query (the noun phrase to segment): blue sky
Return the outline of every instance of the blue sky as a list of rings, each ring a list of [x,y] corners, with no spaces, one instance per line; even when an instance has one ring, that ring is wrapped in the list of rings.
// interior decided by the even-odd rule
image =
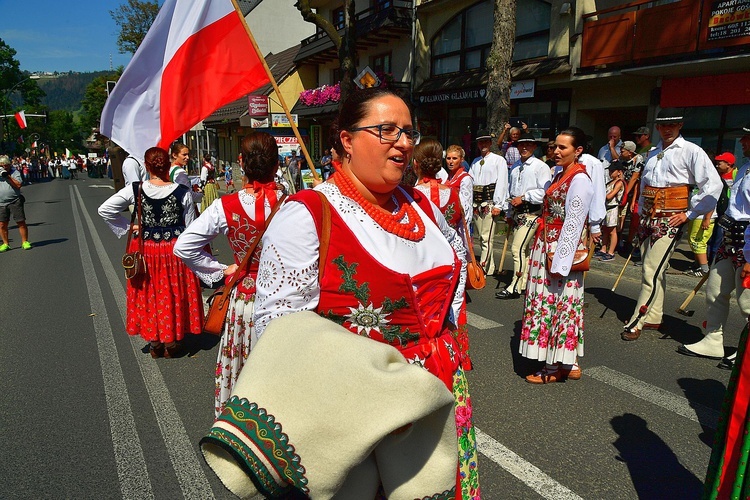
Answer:
[[[110,69],[110,53],[113,67],[125,66],[131,58],[131,54],[120,54],[116,44],[118,29],[108,11],[116,9],[127,0],[0,0],[0,38],[17,52],[16,57],[22,70],[34,72],[39,71],[65,72],[70,71],[88,72]]]

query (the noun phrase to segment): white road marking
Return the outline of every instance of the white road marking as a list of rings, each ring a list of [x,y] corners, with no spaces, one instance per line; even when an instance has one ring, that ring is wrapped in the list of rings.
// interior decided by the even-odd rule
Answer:
[[[475,428],[478,451],[520,480],[541,496],[551,500],[583,500],[580,496],[557,482],[538,468],[515,453],[478,428]]]
[[[190,499],[214,499],[214,494],[172,399],[162,375],[155,361],[141,352],[143,341],[140,337],[131,337],[131,344],[146,387],[169,455],[184,497]],[[126,324],[126,294],[120,283],[119,275],[112,264],[90,216],[86,210],[82,210],[100,261],[119,309],[123,324]],[[84,207],[80,193],[75,186],[80,205]],[[207,415],[212,415],[212,411],[207,410]]]
[[[92,312],[96,313],[92,316],[104,385],[105,397],[120,488],[123,498],[154,498],[141,443],[138,437],[135,421],[120,363],[112,361],[118,359],[115,341],[99,284],[87,246],[72,187],[70,187],[72,206],[80,254]]]
[[[719,412],[713,409],[697,403],[692,403],[687,399],[660,388],[604,366],[583,369],[583,374],[663,408],[715,430],[719,417]]]
[[[105,188],[113,190],[115,190],[114,186],[106,185],[90,185],[87,187],[94,188]]]
[[[484,330],[502,327],[504,325],[483,317],[474,313],[467,311],[467,321],[468,325],[481,330]]]

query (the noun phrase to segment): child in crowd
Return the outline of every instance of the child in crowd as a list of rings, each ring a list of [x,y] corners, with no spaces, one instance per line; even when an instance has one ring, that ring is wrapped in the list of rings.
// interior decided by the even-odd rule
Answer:
[[[614,259],[618,236],[616,231],[619,220],[619,207],[625,191],[625,183],[623,179],[623,165],[618,162],[613,162],[608,167],[610,180],[607,184],[606,206],[607,210],[605,219],[602,223],[603,240],[604,242],[600,251],[596,252],[595,257],[603,261],[610,261]]]

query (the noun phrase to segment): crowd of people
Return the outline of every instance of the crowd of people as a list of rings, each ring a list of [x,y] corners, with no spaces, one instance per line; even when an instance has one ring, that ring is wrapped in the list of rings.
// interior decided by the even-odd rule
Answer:
[[[744,261],[745,235],[750,215],[750,185],[744,185],[750,162],[735,170],[733,154],[723,152],[714,158],[681,136],[682,109],[662,108],[654,122],[660,140],[652,146],[648,127],[641,127],[625,142],[618,127],[609,128],[609,139],[595,157],[588,153],[590,139],[581,128],[569,127],[550,140],[540,141],[524,127],[506,127],[500,139],[481,129],[475,139],[479,156],[467,163],[465,148],[424,137],[413,127],[410,107],[400,96],[384,88],[355,91],[344,103],[334,129],[332,148],[324,158],[325,180],[293,194],[280,182],[278,145],[270,134],[255,131],[242,140],[239,161],[244,183],[238,191],[218,197],[217,171],[205,156],[198,185],[191,184],[185,171],[190,151],[179,142],[168,151],[151,147],[143,161],[129,156],[123,168],[128,185],[101,205],[99,212],[117,235],[131,234],[128,251],[142,250],[146,270],[128,282],[128,334],[143,337],[153,358],[178,356],[184,335],[201,333],[204,316],[199,283],[209,288],[235,277],[219,347],[215,375],[215,426],[202,443],[207,460],[232,490],[247,492],[269,480],[310,494],[310,484],[266,476],[248,444],[261,439],[236,418],[268,418],[247,405],[255,386],[274,383],[273,374],[254,373],[252,383],[243,382],[261,339],[282,317],[293,330],[309,310],[354,334],[393,348],[411,365],[435,375],[452,398],[457,439],[452,483],[431,492],[414,483],[416,496],[438,495],[455,488],[456,498],[480,498],[477,454],[467,373],[472,369],[467,326],[466,261],[476,236],[480,263],[487,275],[502,271],[495,259],[494,238],[500,224],[510,228],[511,281],[496,299],[525,301],[518,353],[543,367],[525,375],[526,382],[539,385],[581,379],[584,350],[584,279],[592,258],[612,260],[617,250],[629,251],[641,261],[641,289],[634,312],[619,334],[624,341],[636,341],[644,331],[661,329],[666,267],[684,231],[689,233],[698,271],[707,275],[708,318],[704,340],[679,348],[681,354],[721,360],[730,369],[744,354],[724,359],[723,329],[734,290],[743,315],[750,315],[750,301],[742,280],[750,281],[750,265]],[[233,259],[223,264],[211,251],[211,242],[222,233],[228,240]],[[283,353],[258,350],[257,362],[290,367]],[[311,389],[322,399],[352,381],[332,380]],[[389,494],[387,473],[383,471],[373,490],[360,486],[363,495]],[[310,355],[339,360],[323,346],[311,347]],[[366,449],[365,436],[349,436],[351,449]],[[750,159],[750,127],[741,139],[744,155]],[[284,409],[291,422],[310,409]],[[366,395],[351,395],[342,405],[357,406]],[[301,446],[311,458],[324,442]],[[220,448],[229,460],[210,459]],[[282,469],[286,454],[269,464]],[[130,221],[120,214],[130,208]],[[352,471],[358,463],[342,463]]]

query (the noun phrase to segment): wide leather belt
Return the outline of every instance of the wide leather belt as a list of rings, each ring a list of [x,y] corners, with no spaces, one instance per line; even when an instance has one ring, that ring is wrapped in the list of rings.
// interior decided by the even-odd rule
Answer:
[[[495,188],[495,184],[480,186],[474,186],[473,191],[473,203],[478,205],[484,202],[492,201],[494,194]]]
[[[514,206],[513,209],[517,214],[531,213],[535,213],[540,212],[542,208],[542,204],[534,204],[525,201],[520,204],[522,205]]]
[[[743,248],[745,240],[744,236],[745,231],[749,223],[748,221],[737,221],[724,214],[718,220],[717,225],[724,230],[723,238],[723,242],[725,246],[736,248]]]
[[[647,214],[651,217],[657,216],[657,213],[686,211],[689,206],[689,199],[690,189],[688,185],[665,187],[659,187],[645,186],[642,192],[644,202],[643,213]]]

